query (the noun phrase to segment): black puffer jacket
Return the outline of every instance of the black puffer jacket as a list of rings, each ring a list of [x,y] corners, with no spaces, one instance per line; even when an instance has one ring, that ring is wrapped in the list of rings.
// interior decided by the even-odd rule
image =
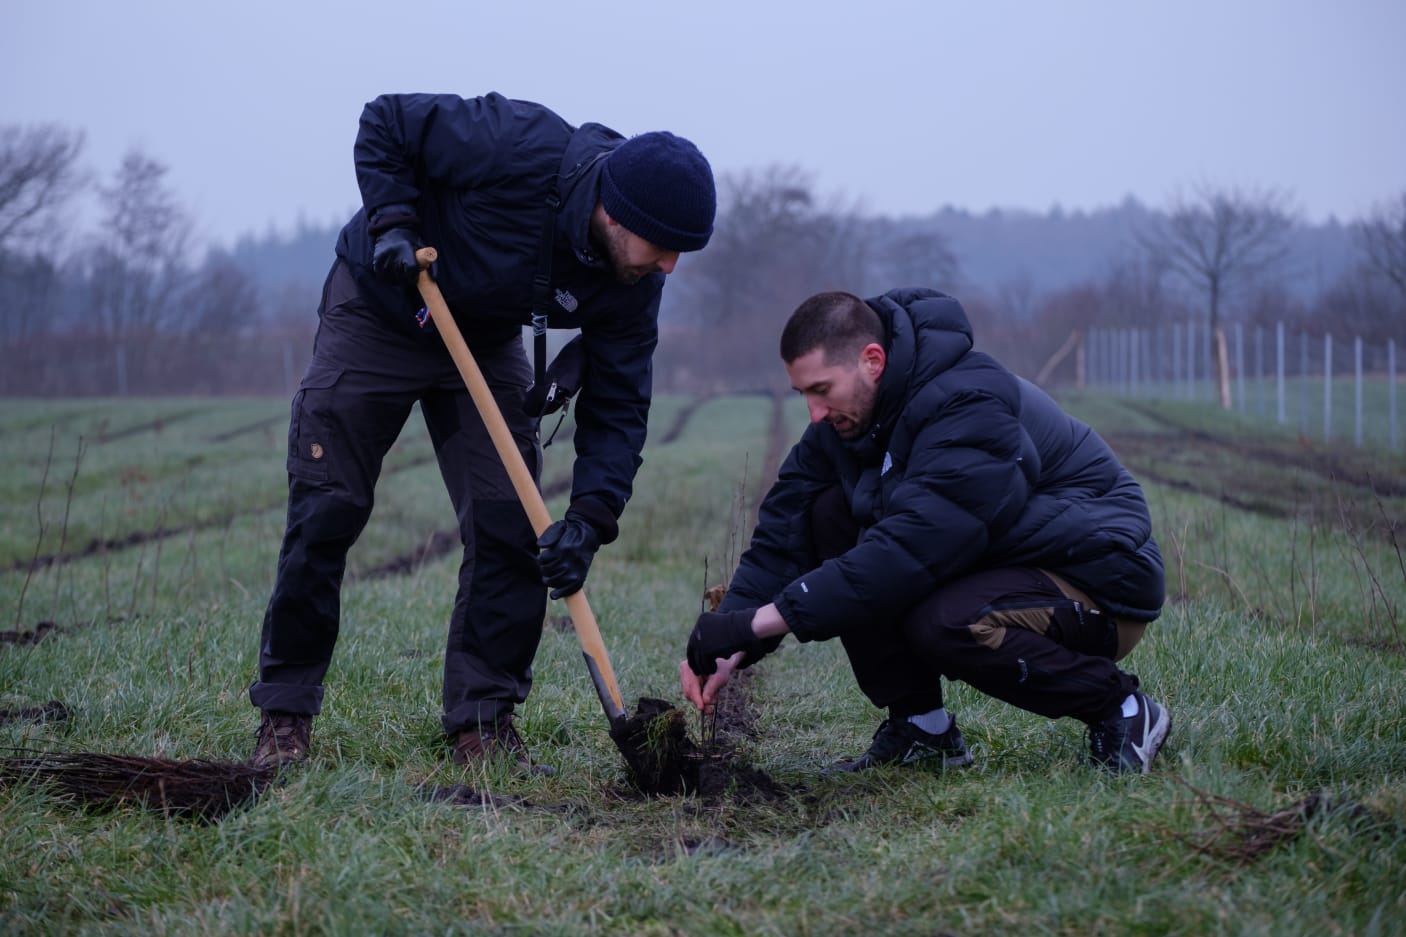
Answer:
[[[958,301],[932,290],[908,289],[869,300],[888,330],[887,365],[879,386],[875,423],[866,438],[845,442],[828,423],[812,424],[789,454],[760,510],[758,529],[735,574],[722,606],[725,611],[774,602],[799,640],[827,639],[903,613],[936,587],[974,569],[1029,565],[1057,572],[1085,590],[1114,615],[1143,622],[1157,618],[1164,598],[1163,567],[1143,492],[1094,430],[1064,412],[1045,394],[972,347],[971,327]],[[852,512],[864,530],[856,547],[818,566],[810,545],[809,512],[816,495],[837,483],[848,496]]]
[[[374,276],[368,218],[397,205],[412,209],[414,226],[424,243],[437,249],[436,280],[470,348],[515,337],[530,322],[533,278],[537,274],[549,192],[559,172],[562,202],[557,217],[551,281],[550,328],[582,329],[588,374],[577,398],[573,502],[592,498],[618,518],[629,496],[645,442],[660,297],[665,277],[656,273],[631,286],[621,285],[588,242],[589,219],[598,199],[602,159],[625,139],[610,128],[588,123],[576,130],[547,107],[494,94],[476,98],[431,94],[385,95],[366,104],[353,152],[364,205],[343,228],[335,251],[392,326],[438,346],[440,337],[416,325],[415,314],[423,304],[416,288],[390,285]]]

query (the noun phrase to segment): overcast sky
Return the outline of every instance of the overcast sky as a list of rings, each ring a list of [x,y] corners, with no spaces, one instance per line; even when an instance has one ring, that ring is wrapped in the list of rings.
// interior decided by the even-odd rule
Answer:
[[[1309,220],[1351,220],[1406,187],[1406,0],[955,0],[699,0],[695,2],[476,0],[307,0],[6,0],[0,39],[0,124],[54,122],[87,132],[86,163],[107,177],[133,147],[170,167],[168,181],[208,240],[227,244],[240,235],[341,221],[359,203],[350,154],[362,104],[379,93],[396,91],[499,92],[548,104],[570,122],[600,121],[628,135],[667,128],[695,140],[721,174],[785,163],[810,171],[821,194],[845,197],[873,214],[924,214],[942,208],[1094,209],[1131,195],[1154,207],[1197,182],[1287,190]]]

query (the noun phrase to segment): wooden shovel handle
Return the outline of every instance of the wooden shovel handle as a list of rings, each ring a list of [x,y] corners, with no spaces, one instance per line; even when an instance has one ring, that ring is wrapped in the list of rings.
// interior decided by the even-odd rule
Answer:
[[[422,298],[465,383],[525,510],[535,533],[540,536],[552,522],[552,518],[495,400],[428,268],[438,258],[435,249],[427,247],[415,252],[421,267],[417,285]],[[623,702],[597,622],[582,589],[565,598],[581,648],[594,670],[592,675],[607,715],[613,723],[624,716]]]

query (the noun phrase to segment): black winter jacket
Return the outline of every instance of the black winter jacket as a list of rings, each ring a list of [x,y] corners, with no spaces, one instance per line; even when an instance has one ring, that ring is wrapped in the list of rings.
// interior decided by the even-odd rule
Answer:
[[[424,305],[416,288],[389,285],[374,275],[368,217],[400,205],[413,210],[412,226],[425,244],[438,250],[435,278],[470,348],[511,339],[530,323],[533,279],[538,272],[548,196],[559,172],[561,203],[557,218],[551,280],[550,328],[581,328],[588,370],[577,400],[572,502],[595,500],[618,518],[630,495],[645,441],[663,274],[650,275],[631,287],[618,283],[604,258],[597,256],[588,239],[589,220],[598,198],[602,159],[625,139],[610,128],[589,123],[575,129],[547,107],[492,94],[477,98],[426,94],[384,95],[365,105],[354,149],[355,167],[364,205],[341,231],[336,251],[376,307],[394,327],[439,345],[439,336],[418,326],[414,314]]]
[[[863,629],[868,621],[898,617],[936,588],[972,570],[1026,565],[1056,572],[1082,588],[1115,617],[1148,622],[1158,617],[1164,596],[1163,566],[1141,489],[1094,430],[1062,411],[1045,393],[972,348],[971,325],[957,300],[931,290],[907,288],[868,301],[888,329],[887,365],[879,386],[874,425],[864,438],[844,442],[828,423],[812,424],[789,454],[761,507],[759,524],[721,607],[727,611],[774,602],[799,641],[824,639]],[[818,493],[840,484],[863,531],[855,548],[818,566],[810,542],[810,509]]]

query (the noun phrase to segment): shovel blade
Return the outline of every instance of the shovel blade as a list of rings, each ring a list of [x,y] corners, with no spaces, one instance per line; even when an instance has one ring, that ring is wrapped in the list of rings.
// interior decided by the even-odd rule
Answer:
[[[599,666],[590,653],[583,651],[583,656],[594,687],[606,716],[613,727],[627,718],[622,704],[608,686]]]

